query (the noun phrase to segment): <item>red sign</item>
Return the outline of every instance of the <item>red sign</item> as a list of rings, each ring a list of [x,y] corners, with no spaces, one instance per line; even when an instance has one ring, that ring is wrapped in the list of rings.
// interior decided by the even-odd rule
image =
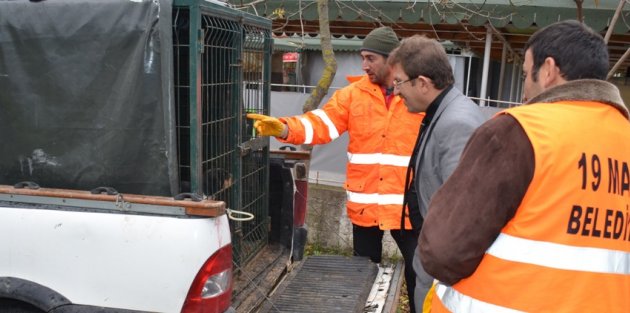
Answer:
[[[284,53],[282,58],[283,60],[283,62],[297,62],[299,54],[296,52],[287,52],[289,53]]]

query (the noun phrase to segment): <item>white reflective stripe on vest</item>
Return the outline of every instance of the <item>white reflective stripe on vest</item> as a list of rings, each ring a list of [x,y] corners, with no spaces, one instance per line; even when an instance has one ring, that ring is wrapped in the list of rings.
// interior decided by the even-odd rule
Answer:
[[[410,160],[410,156],[402,156],[398,155],[377,153],[369,154],[358,154],[348,153],[348,157],[349,163],[356,164],[371,164],[390,165],[394,166],[407,167]]]
[[[313,140],[314,129],[311,123],[307,118],[301,117],[300,120],[305,130],[305,140],[303,144],[311,144]]]
[[[473,298],[461,293],[455,289],[447,286],[439,282],[436,286],[436,294],[446,308],[451,312],[490,313],[518,313],[522,311],[512,309],[481,301]]]
[[[349,201],[357,203],[366,204],[372,204],[387,205],[391,204],[398,205],[402,205],[403,201],[403,194],[380,194],[374,193],[370,194],[347,191],[347,197]]]
[[[622,251],[587,247],[579,247],[554,243],[525,239],[512,236],[501,233],[486,253],[502,259],[560,269],[599,273],[618,274],[626,275],[630,274],[630,253]]]
[[[324,123],[328,128],[329,132],[330,139],[333,140],[339,137],[339,134],[336,128],[336,127],[332,121],[322,109],[318,109],[311,111],[311,112],[319,117]]]

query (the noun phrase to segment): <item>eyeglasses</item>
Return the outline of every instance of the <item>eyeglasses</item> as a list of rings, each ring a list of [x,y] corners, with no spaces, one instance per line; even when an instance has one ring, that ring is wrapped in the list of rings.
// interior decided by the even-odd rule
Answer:
[[[395,80],[393,82],[394,87],[400,89],[400,86],[405,83],[411,81],[415,79],[415,76],[414,78],[410,78],[406,80],[403,81]]]

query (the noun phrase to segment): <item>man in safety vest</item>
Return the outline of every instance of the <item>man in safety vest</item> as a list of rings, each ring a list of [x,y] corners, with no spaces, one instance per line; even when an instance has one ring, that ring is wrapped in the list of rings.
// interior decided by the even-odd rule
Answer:
[[[431,312],[630,312],[630,124],[627,110],[617,88],[606,81],[609,62],[607,45],[601,36],[577,21],[561,21],[537,31],[526,44],[523,71],[525,75],[524,95],[527,105],[505,110],[483,125],[473,134],[454,173],[433,198],[420,239],[419,247],[424,268],[441,282],[436,285]]]
[[[413,228],[408,216],[404,220],[405,230],[401,230],[401,222],[405,175],[423,114],[409,112],[400,97],[393,95],[393,80],[387,61],[388,54],[400,44],[394,31],[389,27],[380,27],[370,32],[365,38],[361,49],[362,67],[366,75],[348,78],[352,84],[335,92],[329,101],[322,107],[299,116],[279,118],[256,114],[247,114],[248,118],[256,120],[254,126],[260,135],[277,137],[280,141],[295,144],[326,144],[337,138],[344,132],[348,132],[349,140],[345,188],[347,192],[347,213],[353,225],[353,247],[355,255],[370,257],[373,262],[381,263],[382,241],[385,230],[389,230],[397,244],[405,261],[405,277],[411,301],[416,279],[411,264],[420,228]]]
[[[437,40],[417,35],[402,40],[400,46],[391,53],[388,62],[392,67],[395,89],[395,94],[403,98],[410,112],[426,112],[423,120],[409,168],[413,173],[413,178],[408,186],[407,198],[410,203],[409,207],[420,212],[422,216],[426,216],[431,198],[436,191],[447,179],[456,167],[466,143],[476,128],[487,120],[476,104],[454,87],[454,75],[447,55],[443,47]],[[423,270],[417,250],[413,262],[416,278],[416,285],[414,294],[416,311],[421,311],[423,301],[434,279]]]

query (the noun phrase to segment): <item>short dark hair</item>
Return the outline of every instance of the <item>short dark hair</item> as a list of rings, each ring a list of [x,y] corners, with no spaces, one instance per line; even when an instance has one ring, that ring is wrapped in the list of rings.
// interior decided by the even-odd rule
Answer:
[[[609,56],[607,46],[602,36],[587,26],[575,20],[566,20],[549,25],[539,30],[532,35],[524,47],[524,51],[530,49],[533,57],[532,80],[537,81],[538,72],[547,57],[553,58],[564,79],[568,80],[585,79],[595,79],[606,80],[609,66]]]
[[[392,51],[388,59],[389,65],[401,64],[402,69],[411,79],[421,75],[430,78],[437,89],[443,89],[454,83],[454,78],[451,66],[445,51],[442,45],[437,40],[428,38],[423,35],[414,35],[414,36],[403,39],[399,47]]]

